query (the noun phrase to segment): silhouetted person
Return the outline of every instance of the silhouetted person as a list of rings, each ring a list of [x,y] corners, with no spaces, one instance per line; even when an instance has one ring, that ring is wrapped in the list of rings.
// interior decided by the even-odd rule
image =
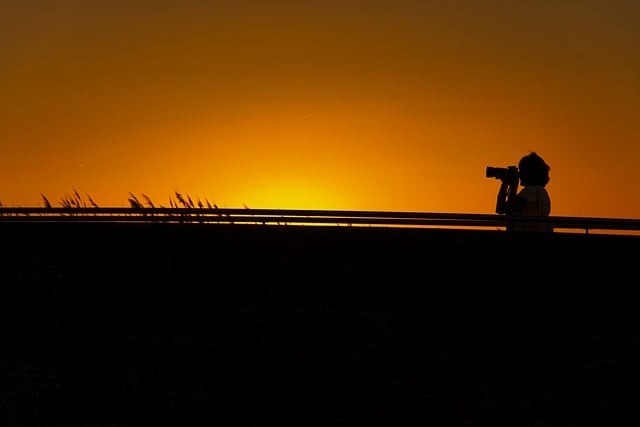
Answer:
[[[553,232],[553,226],[547,222],[524,221],[518,221],[516,217],[549,217],[551,208],[551,203],[549,195],[545,188],[550,179],[549,174],[550,168],[541,157],[533,152],[521,158],[516,172],[514,169],[498,177],[501,181],[501,186],[497,196],[496,213],[510,216],[514,219],[507,224],[507,231],[522,231]],[[519,183],[524,187],[517,192]]]

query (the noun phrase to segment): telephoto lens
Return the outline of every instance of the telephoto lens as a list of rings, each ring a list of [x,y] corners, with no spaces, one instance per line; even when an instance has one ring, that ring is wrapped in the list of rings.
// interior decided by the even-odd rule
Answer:
[[[508,174],[513,174],[517,177],[518,171],[516,166],[510,166],[506,168],[495,167],[487,166],[485,174],[487,178],[494,178],[499,179]]]
[[[486,166],[486,177],[489,178],[499,178],[508,172],[506,168],[502,168]]]

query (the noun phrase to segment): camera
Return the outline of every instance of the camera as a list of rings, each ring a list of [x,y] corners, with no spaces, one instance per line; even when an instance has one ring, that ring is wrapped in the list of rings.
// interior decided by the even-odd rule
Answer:
[[[493,178],[500,179],[503,177],[508,176],[512,178],[518,178],[518,170],[517,166],[509,166],[506,168],[486,166],[486,178]]]

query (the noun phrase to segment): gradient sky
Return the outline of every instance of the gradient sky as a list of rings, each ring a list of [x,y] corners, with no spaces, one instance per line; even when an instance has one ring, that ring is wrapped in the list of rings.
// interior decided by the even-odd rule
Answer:
[[[74,190],[89,195],[101,206],[126,206],[129,192],[148,195],[156,205],[167,205],[174,191],[214,202],[221,207],[341,209],[467,213],[493,213],[499,182],[485,177],[485,167],[514,165],[528,151],[537,151],[551,167],[552,216],[640,218],[640,3],[633,0],[402,0],[278,1],[256,0],[0,0],[0,202],[9,206],[42,206],[41,192],[54,204]]]

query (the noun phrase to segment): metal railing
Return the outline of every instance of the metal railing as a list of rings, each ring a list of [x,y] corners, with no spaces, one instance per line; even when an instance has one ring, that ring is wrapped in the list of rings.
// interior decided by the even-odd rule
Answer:
[[[39,208],[1,207],[0,212],[0,223],[17,222],[147,222],[180,223],[243,224],[318,225],[374,226],[403,227],[436,227],[447,228],[500,229],[505,227],[510,218],[503,215],[419,212],[365,211],[332,210],[272,209],[227,208],[57,208]],[[556,231],[609,232],[614,234],[640,232],[640,219],[626,219],[582,217],[552,216],[543,218],[518,218],[519,221],[551,223]]]

